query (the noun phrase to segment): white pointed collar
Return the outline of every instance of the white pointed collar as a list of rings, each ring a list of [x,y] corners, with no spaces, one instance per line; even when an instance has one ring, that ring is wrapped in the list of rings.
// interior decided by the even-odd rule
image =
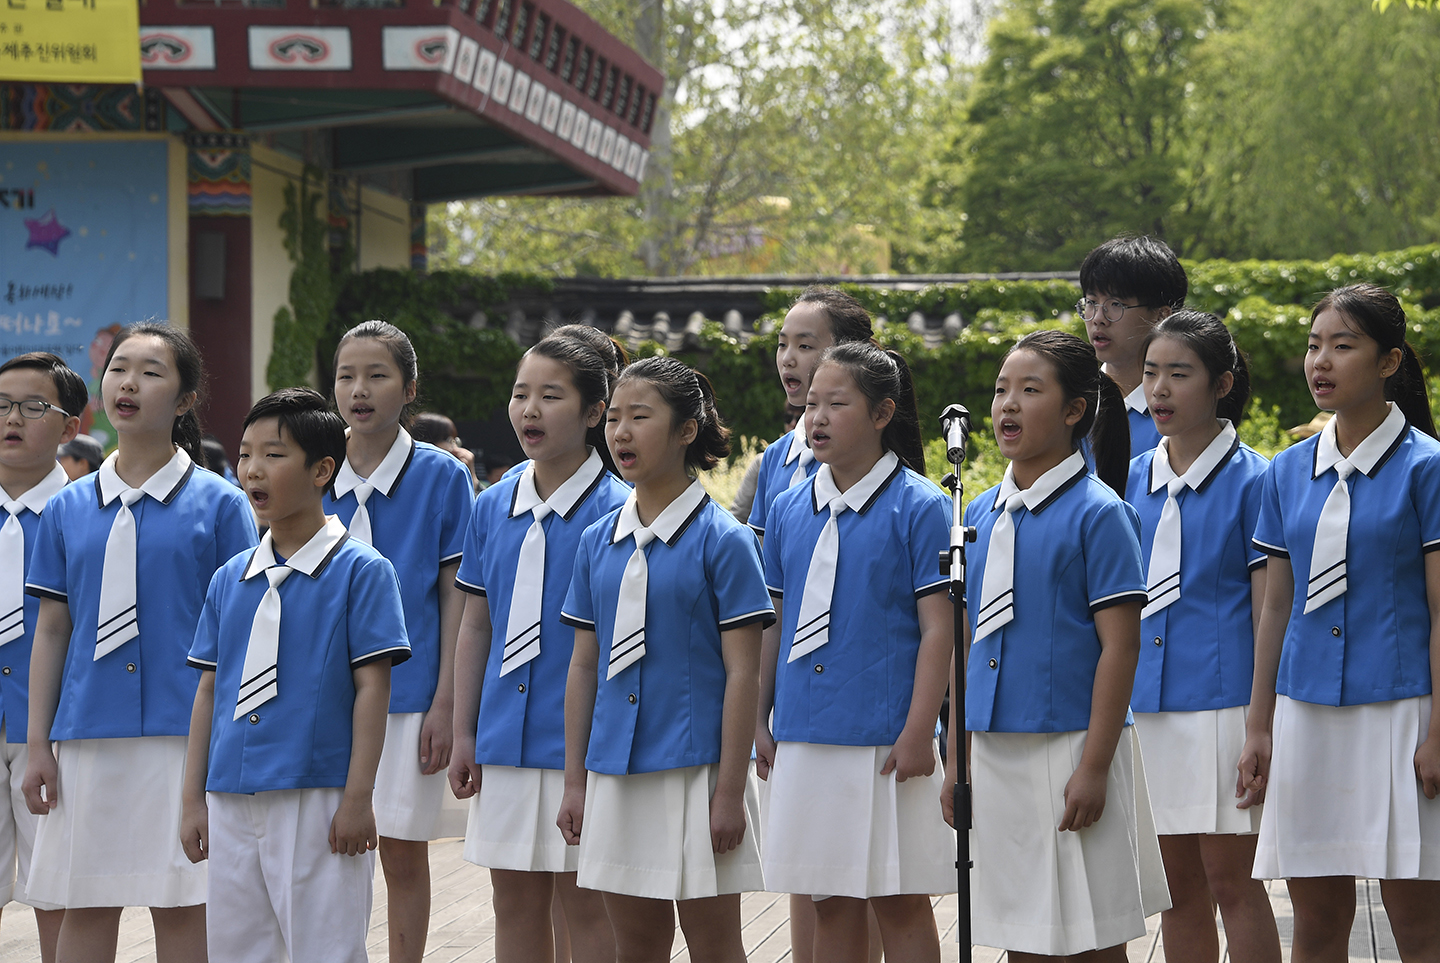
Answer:
[[[1389,413],[1379,426],[1357,445],[1346,460],[1356,469],[1371,477],[1393,452],[1406,431],[1407,422],[1403,413],[1393,402],[1389,402]],[[1312,478],[1318,478],[1342,459],[1336,439],[1336,418],[1332,417],[1321,431],[1316,449]]]
[[[823,464],[814,477],[812,493],[812,511],[817,514],[826,509],[835,498],[841,497],[849,509],[861,515],[870,506],[900,469],[899,459],[894,452],[886,451],[871,469],[863,477],[842,494],[836,485],[830,465]]]
[[[1238,436],[1233,426],[1227,419],[1220,419],[1223,423],[1222,429],[1182,476],[1177,476],[1168,459],[1168,437],[1162,437],[1153,455],[1149,492],[1153,494],[1163,488],[1176,477],[1182,477],[1186,486],[1196,491],[1200,490],[1238,447]]]
[[[414,441],[404,428],[400,426],[396,438],[386,456],[368,478],[361,478],[352,467],[348,455],[337,473],[334,488],[334,496],[337,500],[352,491],[359,485],[367,481],[376,492],[391,497],[413,454]],[[348,428],[346,432],[347,440],[351,432]]]
[[[1127,409],[1148,416],[1148,405],[1145,396],[1142,384],[1138,386],[1124,398],[1124,402]]]
[[[177,446],[175,453],[169,461],[137,488],[162,503],[168,503],[180,490],[193,472],[194,464],[185,449]],[[97,474],[95,485],[100,505],[104,507],[131,487],[120,478],[114,467],[119,453],[112,453],[102,464]]]
[[[603,460],[596,449],[591,446],[587,460],[545,500],[539,497],[534,481],[534,461],[528,462],[520,475],[515,489],[509,514],[510,518],[529,513],[540,504],[547,503],[553,511],[568,520],[579,505],[600,481],[606,471]]]
[[[1077,449],[1064,460],[1044,473],[1027,489],[1020,493],[1028,511],[1036,515],[1089,471],[1083,453]],[[991,511],[1000,510],[1010,496],[1020,491],[1013,479],[1013,464],[1007,466]]]
[[[348,536],[348,531],[336,516],[327,516],[325,524],[298,550],[284,563],[289,567],[312,578],[318,575]],[[274,552],[272,532],[267,530],[259,545],[252,554],[241,580],[247,580],[278,564]]]
[[[805,425],[805,418],[802,414],[791,434],[790,445],[784,461],[785,466],[793,464],[809,446]]]
[[[39,482],[18,497],[11,499],[9,495],[0,488],[0,494],[7,500],[16,502],[36,515],[41,514],[49,498],[64,488],[69,481],[68,475],[57,462],[49,473]]]
[[[648,527],[657,537],[671,547],[710,497],[697,479],[664,509]],[[636,493],[632,491],[620,511],[611,540],[612,544],[618,543],[642,527],[639,519]]]

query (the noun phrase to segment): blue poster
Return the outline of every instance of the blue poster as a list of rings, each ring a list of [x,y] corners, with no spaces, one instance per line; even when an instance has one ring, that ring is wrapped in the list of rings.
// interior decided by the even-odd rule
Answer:
[[[168,317],[168,149],[163,140],[118,142],[38,140],[32,143],[0,141],[0,360],[28,351],[50,351],[60,355],[90,384],[91,402],[81,427],[108,447],[115,441],[99,399],[100,371],[112,339],[122,326],[146,319]]]

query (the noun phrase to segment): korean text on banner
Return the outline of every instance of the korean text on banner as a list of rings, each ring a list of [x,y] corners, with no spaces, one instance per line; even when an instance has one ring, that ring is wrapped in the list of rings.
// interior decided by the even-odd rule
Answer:
[[[141,83],[138,8],[137,0],[5,0],[0,5],[0,80],[77,83]]]

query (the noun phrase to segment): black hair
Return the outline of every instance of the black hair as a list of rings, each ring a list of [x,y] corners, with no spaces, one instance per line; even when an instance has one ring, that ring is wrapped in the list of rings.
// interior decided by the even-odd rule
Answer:
[[[329,405],[323,395],[310,387],[290,387],[277,390],[257,401],[247,413],[242,426],[242,432],[258,420],[275,417],[280,426],[304,452],[306,468],[310,467],[327,457],[333,460],[334,467],[323,492],[332,494],[335,478],[346,457],[345,422]]]
[[[409,433],[415,440],[437,445],[448,440],[456,435],[456,428],[453,421],[447,416],[432,412],[421,412],[415,416],[408,429]]]
[[[339,339],[332,360],[332,371],[338,368],[338,356],[348,341],[360,338],[371,339],[379,342],[388,350],[406,385],[413,383],[418,384],[418,365],[416,352],[408,336],[396,326],[382,320],[369,320],[351,328]],[[403,406],[400,416],[400,424],[408,429],[413,417],[413,402]]]
[[[105,360],[105,368],[108,369],[119,346],[131,337],[142,335],[156,337],[170,347],[181,386],[180,396],[194,392],[195,400],[188,410],[175,418],[172,428],[172,443],[184,449],[195,464],[206,465],[202,442],[202,430],[197,411],[206,399],[207,379],[201,352],[186,332],[162,321],[148,321],[125,327],[115,336]]]
[[[838,289],[824,286],[813,285],[804,289],[796,299],[792,307],[802,304],[816,305],[826,317],[830,325],[833,344],[837,345],[852,342],[873,342],[873,327],[871,315],[860,302],[850,295]]]
[[[1378,343],[1381,354],[1397,349],[1402,351],[1401,367],[1385,382],[1385,396],[1399,407],[1412,426],[1435,438],[1436,430],[1429,404],[1423,367],[1412,345],[1406,340],[1407,322],[1404,310],[1396,296],[1387,290],[1371,283],[1362,283],[1336,289],[1324,296],[1311,312],[1311,324],[1324,310],[1333,309],[1358,325],[1365,334]]]
[[[205,434],[202,439],[202,449],[206,457],[205,467],[216,474],[224,475],[225,471],[231,467],[223,445],[218,438],[210,434]]]
[[[1097,476],[1123,498],[1129,471],[1130,443],[1128,417],[1120,388],[1103,370],[1093,348],[1086,340],[1056,330],[1040,330],[1027,335],[1014,345],[1006,355],[1027,349],[1048,361],[1054,368],[1066,402],[1081,398],[1086,404],[1080,420],[1072,427],[1072,448],[1079,449],[1082,439],[1089,438]]]
[[[829,348],[822,355],[817,370],[829,364],[841,367],[848,373],[866,399],[871,413],[887,398],[895,403],[894,415],[882,431],[881,442],[885,450],[894,452],[906,466],[923,475],[925,471],[925,461],[912,376],[908,365],[900,353],[863,342],[851,342]]]
[[[527,351],[557,361],[568,369],[572,381],[581,397],[582,413],[596,403],[608,404],[621,371],[629,361],[628,353],[619,343],[592,326],[581,324],[567,324],[556,329]],[[607,470],[619,475],[605,437],[605,420],[603,416],[597,424],[587,430],[586,443],[598,451]]]
[[[1218,400],[1216,415],[1238,426],[1245,416],[1251,389],[1247,358],[1237,345],[1228,329],[1216,315],[1194,310],[1181,310],[1162,319],[1150,332],[1142,343],[1141,352],[1142,362],[1153,342],[1162,337],[1176,340],[1193,350],[1204,366],[1209,376],[1209,383],[1213,386],[1223,373],[1230,372],[1235,380],[1230,391]]]
[[[697,422],[697,435],[685,451],[685,467],[687,471],[712,469],[730,453],[730,429],[725,426],[716,408],[713,388],[705,375],[670,357],[650,357],[627,366],[620,375],[616,387],[632,381],[643,381],[652,385],[672,411],[672,431],[689,419]]]
[[[83,378],[66,364],[62,358],[50,352],[28,352],[11,358],[0,366],[0,374],[12,370],[21,369],[36,370],[48,375],[55,387],[60,406],[69,417],[79,417],[83,412],[89,400],[88,390]]]
[[[1177,310],[1183,306],[1188,293],[1188,278],[1177,257],[1166,243],[1154,237],[1122,234],[1103,243],[1089,252],[1082,263],[1079,278],[1082,293],[1101,292],[1116,298],[1139,298],[1143,304],[1154,307],[1167,306]]]

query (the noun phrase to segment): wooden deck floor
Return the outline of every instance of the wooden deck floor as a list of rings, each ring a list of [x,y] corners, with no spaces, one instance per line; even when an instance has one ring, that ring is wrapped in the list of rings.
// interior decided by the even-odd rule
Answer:
[[[494,959],[493,943],[494,931],[488,872],[463,861],[459,839],[435,841],[431,847],[433,906],[426,960],[435,963],[488,963]],[[789,959],[788,899],[774,894],[748,894],[742,901],[742,919],[747,957],[755,963],[778,963]],[[1351,961],[1395,961],[1399,959],[1380,901],[1378,884],[1372,881],[1357,882],[1357,911],[1350,952]],[[6,906],[0,924],[0,963],[35,963],[39,960],[33,911],[13,902]],[[154,963],[154,945],[147,912],[128,908],[123,914],[117,963]],[[952,896],[935,900],[935,911],[942,938],[942,963],[959,963],[956,939],[957,900]],[[384,880],[377,875],[375,906],[369,937],[371,960],[386,960]],[[1129,945],[1131,963],[1163,963],[1165,957],[1154,916],[1148,936]],[[1283,883],[1273,883],[1271,894],[1288,962],[1292,912]],[[973,963],[998,963],[1004,954],[978,948],[972,955]],[[689,961],[682,934],[677,929],[674,961]]]

